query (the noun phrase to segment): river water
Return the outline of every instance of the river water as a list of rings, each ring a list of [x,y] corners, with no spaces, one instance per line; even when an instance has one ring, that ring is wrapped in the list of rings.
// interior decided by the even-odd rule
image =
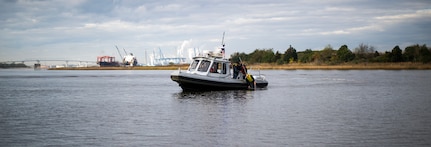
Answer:
[[[176,82],[171,81],[170,76],[171,71],[139,71],[135,70],[93,71],[52,71],[42,70],[38,71],[22,70],[0,70],[0,146],[431,146],[431,70],[261,70],[269,82],[268,88],[254,91],[243,90],[202,92],[183,92]]]

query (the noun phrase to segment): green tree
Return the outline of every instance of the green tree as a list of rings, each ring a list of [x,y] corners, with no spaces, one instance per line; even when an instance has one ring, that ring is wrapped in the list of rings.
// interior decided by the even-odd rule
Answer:
[[[273,49],[255,49],[252,53],[248,54],[242,53],[237,53],[237,52],[231,55],[231,58],[232,62],[239,62],[239,58],[241,58],[241,60],[247,62],[251,64],[256,63],[271,63],[275,62],[275,58],[276,58],[274,54]]]
[[[419,55],[419,60],[424,63],[428,63],[431,62],[431,51],[427,48],[425,44],[422,46],[421,47],[419,51],[420,57]]]
[[[342,62],[347,62],[352,61],[355,57],[355,55],[349,50],[347,45],[342,45],[337,52],[337,56],[339,61]]]
[[[275,62],[274,57],[275,55],[272,48],[271,49],[267,49],[263,51],[263,62],[266,63],[270,63]]]
[[[405,48],[403,55],[403,60],[409,62],[421,62],[426,63],[430,62],[431,55],[429,50],[426,46],[425,44],[421,46],[418,44],[414,45],[412,45]]]
[[[402,51],[399,47],[398,45],[394,47],[392,51],[391,60],[391,62],[401,62],[403,61],[402,56]]]
[[[242,61],[248,61],[248,56],[250,55],[243,53],[245,52],[239,53],[240,52],[236,52],[232,54],[231,55],[231,61],[235,63],[240,62],[240,58]]]
[[[284,62],[289,63],[289,60],[290,62],[292,58],[294,60],[292,61],[297,61],[298,60],[298,56],[295,48],[293,48],[290,44],[290,47],[286,50],[284,55],[283,57],[283,61],[286,61]]]
[[[251,64],[256,63],[256,62],[260,63],[263,57],[263,55],[261,54],[259,49],[255,49],[252,53],[249,54],[249,58],[246,60],[244,60]]]
[[[274,56],[274,57],[273,61],[277,63],[278,64],[283,64],[282,55],[279,51],[277,51]]]
[[[311,49],[307,49],[303,52],[298,53],[298,57],[301,62],[304,63],[309,63],[313,61],[313,51]]]
[[[331,61],[334,61],[336,57],[336,52],[332,47],[331,45],[327,45],[320,53],[320,60],[325,63],[331,63]]]
[[[357,48],[356,47],[354,52],[355,56],[355,59],[360,61],[364,61],[368,62],[370,59],[374,58],[375,48],[372,46],[367,45],[367,44],[361,43]]]
[[[321,54],[322,51],[317,51],[313,53],[312,56],[312,61],[319,64],[324,62],[323,61],[323,59],[322,61],[321,57],[322,59]]]
[[[403,55],[403,57],[404,61],[411,62],[415,62],[419,60],[419,56],[420,56],[419,52],[420,48],[419,44],[414,45],[410,46],[409,46],[405,48]]]
[[[248,59],[247,61],[252,64],[253,63],[271,63],[274,57],[274,53],[272,49],[256,49],[255,51],[250,54]]]
[[[377,50],[376,52],[375,50],[374,57],[376,57],[380,56],[380,54]]]
[[[378,62],[389,62],[391,61],[392,53],[388,51],[387,50],[384,54],[380,55],[374,58],[373,61]]]

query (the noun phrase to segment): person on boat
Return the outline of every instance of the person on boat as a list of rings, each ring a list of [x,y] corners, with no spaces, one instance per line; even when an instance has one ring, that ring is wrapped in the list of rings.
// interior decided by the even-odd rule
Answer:
[[[210,69],[210,73],[217,73],[217,65],[215,62]]]
[[[242,63],[240,63],[240,72],[241,72],[243,76],[242,79],[245,79],[246,78],[247,70],[246,65]]]
[[[234,63],[233,66],[233,79],[237,79],[238,78],[238,74],[239,74],[241,66],[240,68],[239,63]]]
[[[256,87],[256,82],[252,75],[248,74],[246,74],[246,78],[245,78],[248,85],[248,88],[251,89],[255,89]]]

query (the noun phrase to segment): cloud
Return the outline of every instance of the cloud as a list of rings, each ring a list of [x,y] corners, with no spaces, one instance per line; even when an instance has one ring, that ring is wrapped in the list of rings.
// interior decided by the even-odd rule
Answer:
[[[356,10],[355,8],[347,7],[327,7],[323,10],[329,12],[352,12]]]
[[[349,34],[351,33],[343,30],[335,30],[337,31],[325,32],[319,33],[322,35],[335,35],[333,34],[337,35],[344,34]]]
[[[383,27],[381,25],[375,24],[370,24],[366,26],[363,26],[351,28],[347,29],[350,31],[358,32],[369,31],[376,31],[380,32],[384,31]]]
[[[408,13],[392,15],[379,16],[375,17],[376,20],[391,21],[389,22],[405,21],[409,19],[415,19],[426,18],[430,18],[431,16],[431,9],[425,9],[421,10],[417,10],[416,12],[412,13]]]
[[[330,44],[334,46],[346,44],[353,46],[363,42],[372,44],[382,50],[386,50],[388,46],[410,42],[431,44],[429,24],[431,15],[430,2],[421,0],[407,1],[398,0],[391,2],[366,0],[356,1],[331,0],[327,1],[308,0],[304,1],[282,1],[278,0],[260,1],[229,1],[225,0],[205,2],[193,0],[183,1],[172,0],[164,1],[149,0],[143,1],[116,0],[112,1],[99,1],[87,0],[69,1],[65,0],[55,1],[48,0],[38,1],[20,0],[16,1],[0,1],[0,60],[11,60],[16,58],[45,57],[82,58],[84,53],[88,61],[103,53],[114,55],[116,51],[112,46],[117,45],[133,51],[138,57],[143,56],[145,51],[149,51],[160,47],[166,55],[177,55],[177,50],[185,40],[194,40],[186,46],[210,49],[220,45],[222,32],[226,32],[225,41],[227,45],[226,53],[239,52],[250,52],[257,48],[272,48],[283,51],[291,44],[299,51],[309,48],[318,49]],[[73,53],[71,49],[81,54]],[[62,55],[62,50],[68,53]]]

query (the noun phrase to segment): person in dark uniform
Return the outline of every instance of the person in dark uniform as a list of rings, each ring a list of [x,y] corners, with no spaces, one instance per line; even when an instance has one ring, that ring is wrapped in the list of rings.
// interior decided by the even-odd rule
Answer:
[[[241,72],[243,76],[242,79],[245,79],[246,78],[247,70],[246,65],[241,63],[240,64],[240,72]]]
[[[233,66],[233,79],[237,79],[240,69],[239,68],[239,64],[238,63],[234,63]]]
[[[256,84],[255,80],[252,75],[248,74],[246,74],[246,78],[245,78],[248,85],[249,85],[248,88],[251,89],[255,89],[256,88]]]

